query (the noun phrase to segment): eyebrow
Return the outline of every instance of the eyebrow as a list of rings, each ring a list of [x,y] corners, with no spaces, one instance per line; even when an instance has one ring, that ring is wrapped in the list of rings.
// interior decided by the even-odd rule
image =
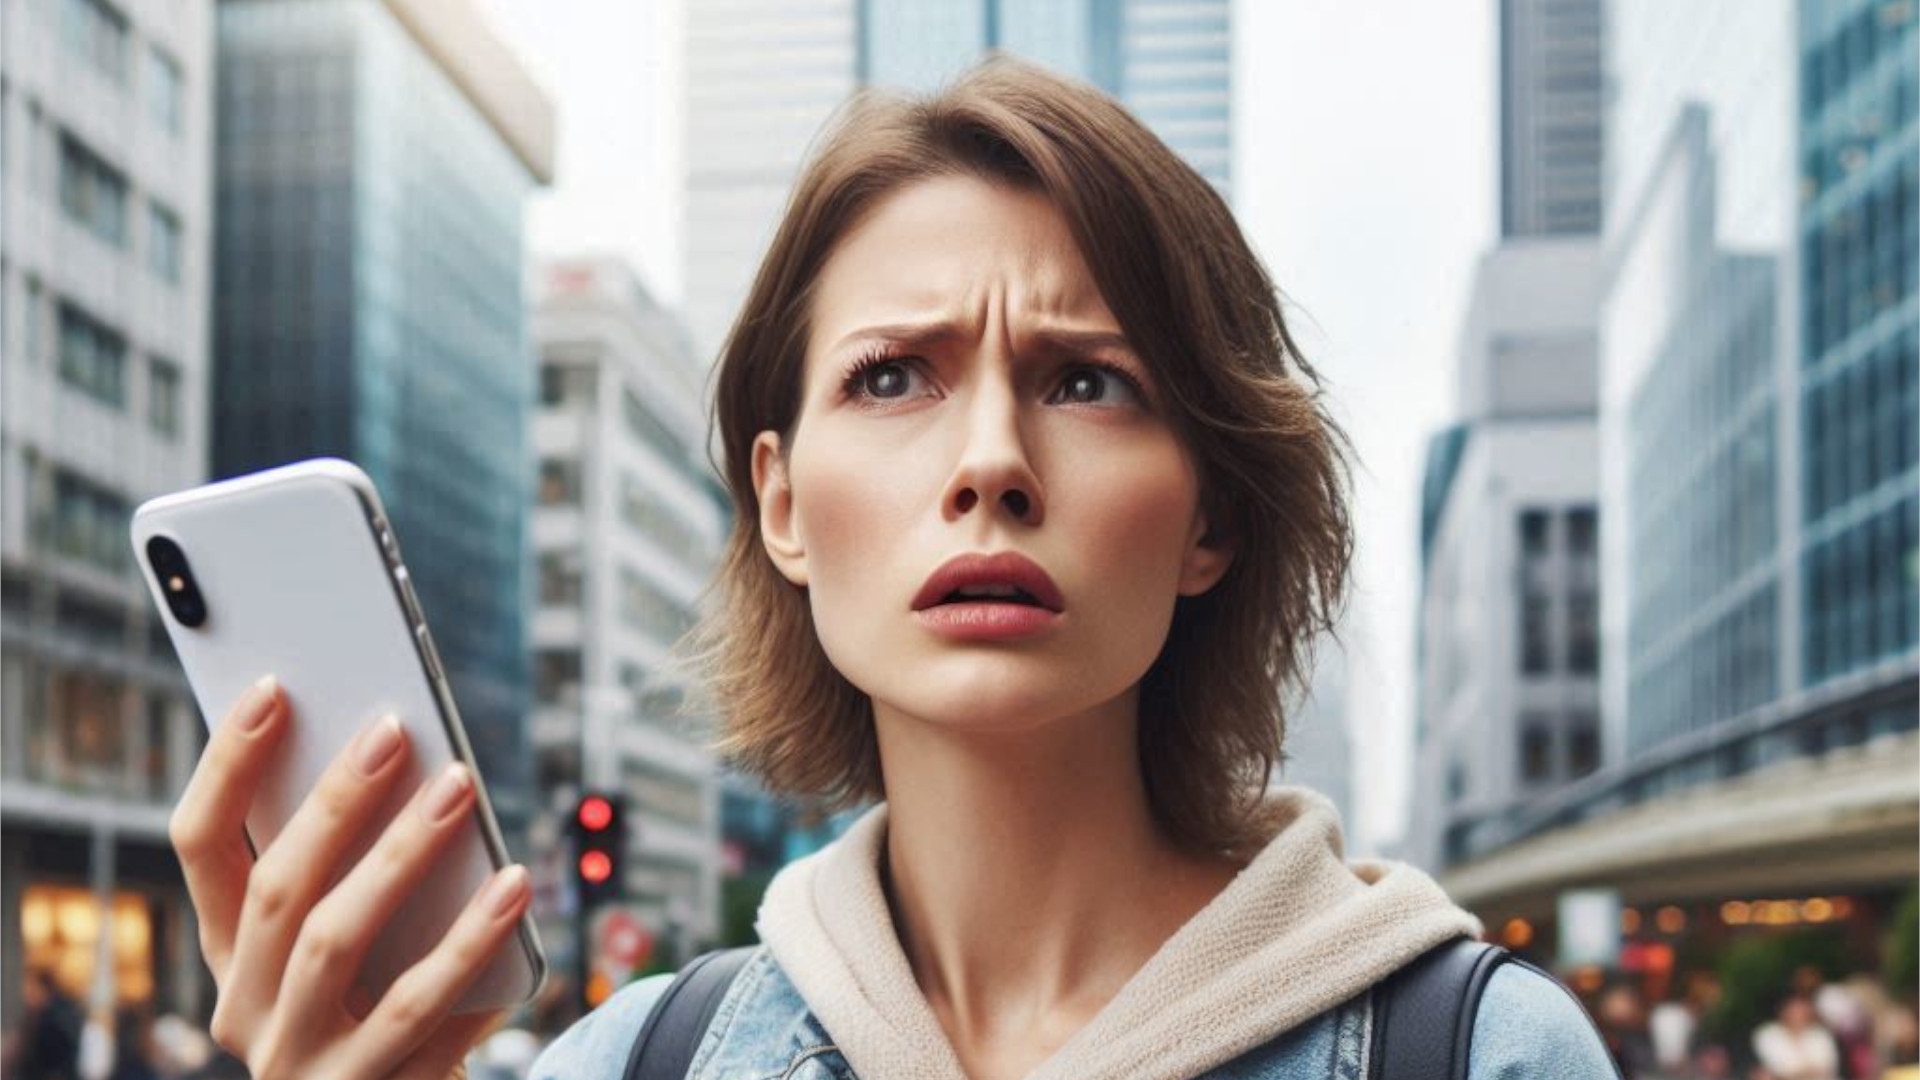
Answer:
[[[891,342],[911,346],[935,345],[965,337],[965,331],[950,319],[931,322],[879,325],[859,329],[844,336],[831,347],[836,352],[852,345],[873,341]],[[1084,352],[1108,350],[1121,352],[1138,360],[1138,356],[1123,333],[1111,331],[1081,330],[1057,327],[1037,330],[1030,335],[1041,347],[1057,351]]]

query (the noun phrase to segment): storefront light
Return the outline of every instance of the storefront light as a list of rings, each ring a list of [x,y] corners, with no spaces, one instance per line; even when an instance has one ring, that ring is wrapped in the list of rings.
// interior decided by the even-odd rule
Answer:
[[[1720,911],[1722,922],[1728,925],[1746,925],[1752,920],[1751,906],[1744,901],[1732,900],[1722,904]]]
[[[50,897],[30,891],[22,900],[21,912],[23,943],[29,953],[51,946],[55,938],[55,916],[54,903]]]
[[[1669,935],[1676,935],[1682,932],[1686,926],[1686,915],[1682,909],[1676,906],[1669,905],[1659,909],[1656,915],[1656,924],[1661,933]]]
[[[70,944],[87,945],[98,940],[100,930],[98,910],[91,895],[82,890],[65,891],[56,901],[56,921],[60,937]]]
[[[104,927],[96,893],[82,886],[30,885],[22,892],[19,925],[25,963],[29,968],[50,971],[69,994],[84,995],[93,987],[102,931],[110,939],[116,997],[122,1002],[151,1002],[156,987],[154,909],[150,898],[135,892],[119,892],[113,897],[110,927]]]

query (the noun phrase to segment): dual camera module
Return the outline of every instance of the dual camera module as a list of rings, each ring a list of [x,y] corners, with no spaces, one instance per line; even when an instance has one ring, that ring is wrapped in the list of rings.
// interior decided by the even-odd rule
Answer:
[[[173,616],[183,625],[195,629],[205,623],[207,616],[206,602],[196,583],[184,553],[177,543],[165,536],[152,536],[146,544],[146,555],[157,579],[161,584],[165,600]]]

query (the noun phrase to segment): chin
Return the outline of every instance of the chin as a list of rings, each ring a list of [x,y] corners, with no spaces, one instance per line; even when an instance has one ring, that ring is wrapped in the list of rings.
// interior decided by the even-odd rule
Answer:
[[[1002,664],[1001,670],[972,677],[955,677],[950,673],[929,673],[907,686],[896,679],[869,692],[876,702],[876,711],[903,715],[954,733],[1011,734],[1037,731],[1062,718],[1080,715],[1100,707],[1126,688],[1109,693],[1093,692],[1077,677],[1063,677],[1061,672],[1009,673]]]

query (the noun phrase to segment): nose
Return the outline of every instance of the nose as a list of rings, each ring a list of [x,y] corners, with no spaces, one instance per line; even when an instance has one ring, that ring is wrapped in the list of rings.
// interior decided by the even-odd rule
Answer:
[[[983,505],[990,516],[1004,514],[1014,523],[1038,526],[1044,517],[1044,493],[1027,451],[1016,394],[1003,378],[982,378],[965,413],[963,445],[942,503],[949,518],[957,521]]]

